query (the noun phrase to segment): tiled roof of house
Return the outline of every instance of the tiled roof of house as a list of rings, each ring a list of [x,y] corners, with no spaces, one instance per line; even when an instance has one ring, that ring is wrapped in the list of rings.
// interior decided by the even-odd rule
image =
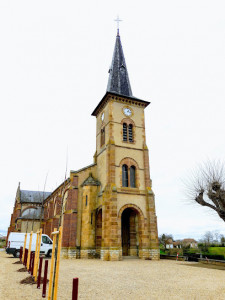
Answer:
[[[166,243],[169,244],[173,244],[173,242],[172,238],[168,238],[170,239],[167,239]]]
[[[193,243],[191,242],[197,243],[197,241],[191,238],[186,238],[188,239],[183,239],[183,242],[188,243]]]
[[[181,245],[182,243],[182,241],[178,240],[176,241],[174,241],[173,244],[175,246]]]

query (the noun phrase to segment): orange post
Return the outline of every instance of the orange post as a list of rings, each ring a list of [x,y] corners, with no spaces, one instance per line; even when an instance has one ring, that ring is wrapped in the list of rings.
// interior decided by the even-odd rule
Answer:
[[[24,263],[25,250],[26,246],[27,234],[26,232],[24,242],[23,252],[22,259],[22,263]]]
[[[55,253],[56,237],[57,237],[56,234],[54,234],[57,230],[57,228],[54,228],[53,237],[53,243],[52,254],[51,261],[50,272],[49,283],[48,296],[48,300],[51,300],[52,292],[52,287],[53,275],[54,263],[55,257]]]
[[[59,232],[58,242],[57,259],[56,270],[55,279],[54,296],[53,300],[57,300],[57,295],[58,283],[59,267],[60,258],[61,248],[62,232],[62,228],[60,225]]]
[[[32,242],[32,238],[33,232],[31,231],[30,235],[29,248],[28,253],[27,266],[27,270],[29,270],[30,258],[31,250]]]

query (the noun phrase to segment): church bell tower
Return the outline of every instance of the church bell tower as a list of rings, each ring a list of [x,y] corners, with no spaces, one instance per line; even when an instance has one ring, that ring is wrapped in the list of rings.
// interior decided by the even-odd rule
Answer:
[[[96,117],[96,152],[94,158],[96,166],[96,176],[101,185],[95,205],[96,209],[96,251],[103,260],[120,260],[126,256],[135,256],[143,258],[159,259],[158,235],[157,230],[157,219],[155,211],[155,201],[150,178],[148,149],[146,143],[144,110],[150,103],[133,96],[120,37],[118,29],[115,44],[106,93],[93,112],[92,115]]]

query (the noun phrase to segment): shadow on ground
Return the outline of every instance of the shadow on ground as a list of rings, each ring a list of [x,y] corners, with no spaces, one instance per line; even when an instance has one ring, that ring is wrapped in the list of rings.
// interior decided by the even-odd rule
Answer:
[[[181,265],[187,266],[190,267],[188,266],[200,268],[214,269],[221,270],[225,270],[225,267],[216,265],[208,264],[204,264],[198,263],[188,264],[182,263]]]

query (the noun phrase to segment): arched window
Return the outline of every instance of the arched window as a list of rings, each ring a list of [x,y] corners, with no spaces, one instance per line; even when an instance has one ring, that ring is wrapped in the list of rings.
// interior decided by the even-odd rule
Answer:
[[[123,141],[127,141],[127,124],[125,123],[123,123]]]
[[[128,166],[124,164],[122,167],[122,186],[124,187],[128,187]]]
[[[101,129],[101,145],[102,147],[105,143],[105,128]]]
[[[128,128],[129,138],[129,142],[133,142],[133,125],[131,124],[130,123]]]
[[[135,174],[136,173],[135,170],[136,169],[135,166],[131,166],[130,169],[130,187],[136,187],[135,182],[136,181],[135,178],[136,177]]]

